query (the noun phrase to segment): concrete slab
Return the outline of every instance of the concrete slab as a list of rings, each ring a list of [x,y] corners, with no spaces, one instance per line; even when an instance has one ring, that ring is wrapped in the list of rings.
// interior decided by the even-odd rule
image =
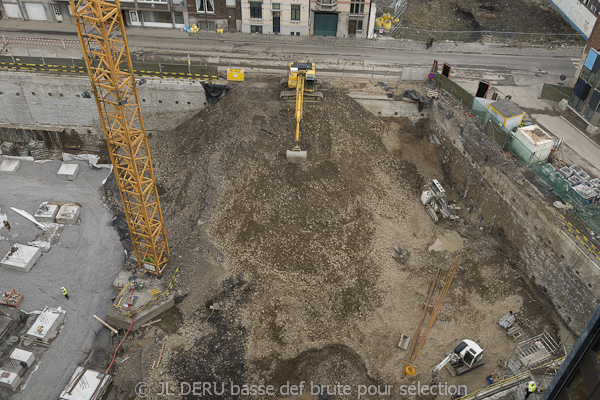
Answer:
[[[64,179],[71,181],[75,180],[79,170],[79,165],[75,164],[63,163],[59,169],[57,173],[58,176]]]
[[[71,384],[69,384],[60,395],[59,400],[98,400],[102,399],[112,380],[112,377],[103,373],[89,369],[83,373],[83,367],[78,366],[69,383],[77,381],[77,383],[73,389]],[[83,374],[79,380],[79,378],[82,373]]]
[[[7,371],[3,369],[0,369],[0,388],[4,387],[10,389],[10,390],[14,390],[19,382],[21,378],[19,374],[15,372]]]
[[[0,147],[0,152],[5,155],[11,155],[15,147],[15,144],[11,142],[3,142],[1,146]]]
[[[51,340],[53,336],[58,330],[65,318],[66,313],[65,311],[49,307],[46,307],[38,316],[34,323],[28,331],[26,335],[28,338],[39,340],[47,344]]]
[[[15,173],[19,167],[20,165],[20,160],[8,159],[4,159],[0,165],[0,172],[5,173]]]
[[[63,204],[60,208],[56,216],[56,222],[63,224],[67,224],[69,225],[76,224],[79,218],[80,212],[80,206],[73,204]]]
[[[144,324],[152,320],[157,316],[170,309],[175,305],[175,297],[172,292],[167,298],[167,299],[140,312],[136,313],[134,323],[131,327],[131,331],[134,331],[138,329]],[[127,330],[131,323],[131,317],[123,314],[114,308],[107,314],[105,319],[107,323],[117,329],[122,329]]]
[[[34,214],[34,218],[40,222],[55,223],[56,216],[59,210],[59,205],[53,204],[49,204],[46,202],[42,202]]]
[[[41,250],[37,247],[20,244],[15,244],[2,260],[0,262],[1,267],[23,272],[29,272],[41,255]]]
[[[17,348],[10,354],[10,359],[16,360],[16,361],[25,363],[28,367],[32,366],[35,360],[35,357],[33,353],[28,351]]]

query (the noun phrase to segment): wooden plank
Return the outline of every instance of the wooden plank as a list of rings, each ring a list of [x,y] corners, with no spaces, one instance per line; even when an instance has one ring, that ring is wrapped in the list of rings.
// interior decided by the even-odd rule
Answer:
[[[115,334],[118,334],[118,331],[114,328],[104,321],[99,317],[97,315],[93,315],[93,317],[110,330]]]
[[[165,341],[164,340],[162,346],[158,361],[156,367],[158,368],[160,365],[161,360],[163,353],[165,345]]]
[[[143,328],[159,322],[163,319],[158,319],[144,324],[142,326],[141,324],[141,328]]]

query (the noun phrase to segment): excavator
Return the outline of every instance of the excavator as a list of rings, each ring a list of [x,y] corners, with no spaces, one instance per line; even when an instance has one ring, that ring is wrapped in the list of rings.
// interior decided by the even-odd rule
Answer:
[[[300,149],[300,125],[303,115],[303,106],[304,102],[317,102],[323,100],[323,94],[315,90],[321,87],[321,83],[315,78],[315,64],[308,62],[296,62],[290,62],[289,73],[287,77],[282,78],[281,85],[289,90],[283,90],[280,95],[280,100],[287,101],[295,101],[296,106],[295,111],[296,124],[295,145],[292,150],[286,150],[286,159],[290,162],[303,162],[307,160],[307,152]]]
[[[432,384],[435,383],[438,374],[444,366],[448,365],[452,374],[455,376],[468,372],[484,364],[483,357],[483,349],[475,342],[469,339],[465,339],[460,342],[458,346],[441,361],[432,371]]]

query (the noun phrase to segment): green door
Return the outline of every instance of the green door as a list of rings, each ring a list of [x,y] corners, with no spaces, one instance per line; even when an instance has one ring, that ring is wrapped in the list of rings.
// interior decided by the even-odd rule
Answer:
[[[314,18],[314,35],[327,36],[336,36],[337,30],[338,14],[315,13]]]

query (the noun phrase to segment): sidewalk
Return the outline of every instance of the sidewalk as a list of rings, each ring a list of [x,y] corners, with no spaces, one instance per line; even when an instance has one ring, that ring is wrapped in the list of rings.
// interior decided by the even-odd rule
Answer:
[[[319,36],[288,36],[264,34],[249,34],[240,32],[219,34],[211,31],[201,31],[196,34],[189,34],[176,29],[170,29],[135,27],[126,27],[127,38],[139,38],[197,40],[227,42],[262,43],[274,43],[300,45],[381,49],[425,50],[425,43],[383,37],[375,39],[327,37]],[[583,49],[579,46],[558,48],[524,45],[518,44],[510,45],[501,43],[461,42],[440,41],[435,43],[431,51],[438,53],[457,53],[529,56],[580,57]],[[42,21],[0,20],[0,34],[9,37],[30,37],[60,39],[72,38],[76,36],[75,24],[68,22],[58,23]]]

